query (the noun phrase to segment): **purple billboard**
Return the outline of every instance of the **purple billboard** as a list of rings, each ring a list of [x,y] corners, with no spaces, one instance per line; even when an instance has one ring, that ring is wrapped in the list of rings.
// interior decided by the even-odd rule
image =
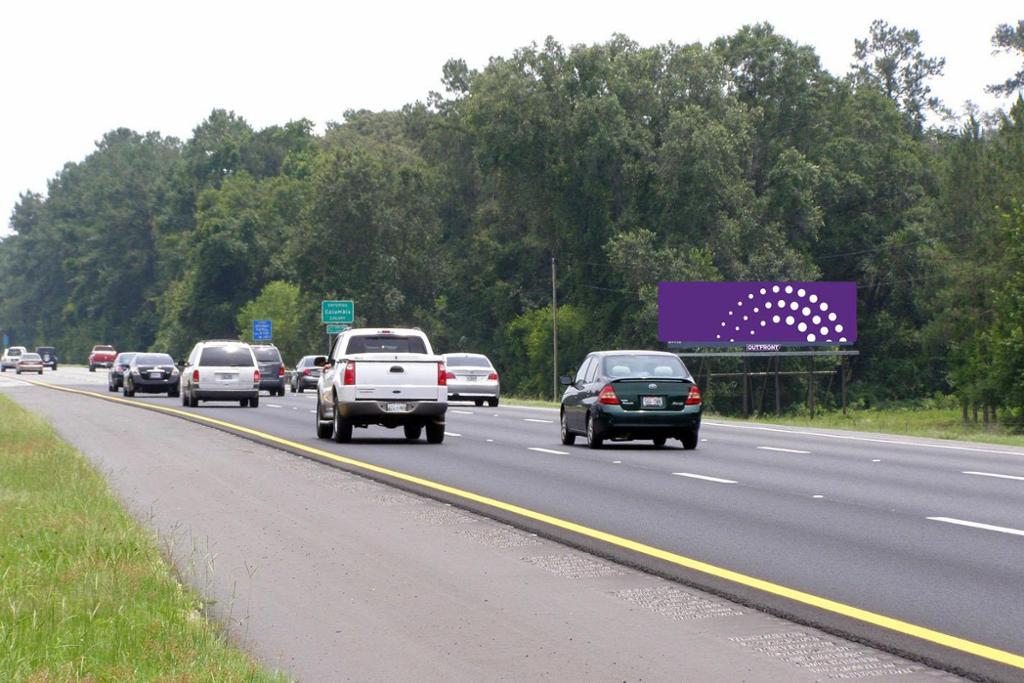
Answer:
[[[856,285],[852,282],[660,282],[659,287],[659,338],[665,342],[698,346],[727,345],[851,345],[857,340],[856,307]]]

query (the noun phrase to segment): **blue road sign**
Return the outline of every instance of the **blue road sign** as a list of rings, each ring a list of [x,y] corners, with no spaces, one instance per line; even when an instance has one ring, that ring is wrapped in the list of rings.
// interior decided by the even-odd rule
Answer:
[[[253,320],[252,335],[254,341],[272,341],[272,320],[267,320]]]

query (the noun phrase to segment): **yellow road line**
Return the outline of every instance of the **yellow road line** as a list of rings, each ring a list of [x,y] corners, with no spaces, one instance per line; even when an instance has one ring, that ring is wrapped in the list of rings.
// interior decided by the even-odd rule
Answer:
[[[971,641],[788,587],[710,564],[622,537],[486,496],[336,454],[246,427],[201,415],[163,406],[142,403],[32,380],[20,380],[43,387],[179,416],[213,425],[353,467],[434,490],[546,524],[669,563],[836,614],[1019,669],[1024,669],[1024,656]]]

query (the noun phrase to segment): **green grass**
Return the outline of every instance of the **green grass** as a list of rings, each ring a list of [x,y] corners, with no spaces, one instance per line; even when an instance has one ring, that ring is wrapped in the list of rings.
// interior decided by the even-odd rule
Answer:
[[[157,549],[156,539],[124,511],[101,478],[78,452],[60,440],[46,423],[0,395],[0,680],[80,680],[268,681],[285,679],[265,673],[254,660],[230,645],[221,631],[203,616],[200,597],[177,580]]]
[[[1018,446],[1024,446],[1024,436],[1001,424],[964,423],[959,409],[939,407],[893,407],[877,409],[850,409],[845,417],[840,410],[817,413],[812,420],[808,415],[786,415],[779,417],[768,415],[752,418],[748,421],[806,427],[830,428],[944,439],[964,440]]]
[[[537,398],[529,398],[509,396],[501,396],[501,403],[506,405],[524,407],[541,407],[558,409],[560,406],[560,402]]]

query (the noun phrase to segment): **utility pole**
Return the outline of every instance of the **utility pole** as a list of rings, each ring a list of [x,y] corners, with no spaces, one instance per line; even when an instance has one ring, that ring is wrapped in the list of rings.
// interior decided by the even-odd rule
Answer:
[[[553,347],[553,401],[558,401],[558,346],[557,317],[556,269],[557,259],[552,255],[551,262],[552,311]]]

